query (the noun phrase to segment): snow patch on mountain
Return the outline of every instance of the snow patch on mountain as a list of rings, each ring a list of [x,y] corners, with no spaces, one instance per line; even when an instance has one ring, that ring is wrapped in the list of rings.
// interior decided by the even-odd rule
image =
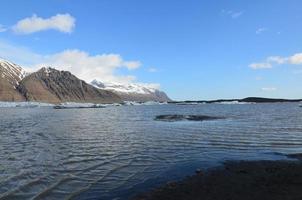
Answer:
[[[13,85],[18,85],[18,82],[23,79],[26,75],[25,69],[24,71],[19,65],[18,65],[8,61],[0,58],[0,71],[1,77],[6,79]]]
[[[126,84],[112,83],[101,82],[96,80],[94,80],[90,83],[95,87],[96,87],[100,89],[112,90],[118,92],[127,93],[146,94],[152,94],[156,92],[159,88],[159,85],[155,84],[148,84],[130,83]]]
[[[163,102],[170,101],[169,97],[163,92],[159,90],[159,85],[157,84],[153,84],[131,83],[126,84],[102,82],[97,80],[93,80],[90,84],[97,88],[110,91],[117,93],[124,101],[132,101],[143,102],[152,101]]]

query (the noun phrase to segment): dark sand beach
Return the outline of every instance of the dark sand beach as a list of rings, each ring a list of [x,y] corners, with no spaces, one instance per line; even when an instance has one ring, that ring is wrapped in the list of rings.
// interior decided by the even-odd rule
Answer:
[[[171,182],[161,187],[135,197],[138,200],[198,200],[196,199],[205,200],[302,200],[302,154],[296,154],[287,156],[296,160],[280,161],[249,161],[227,162],[221,167],[205,171],[196,170],[196,174],[178,182]]]

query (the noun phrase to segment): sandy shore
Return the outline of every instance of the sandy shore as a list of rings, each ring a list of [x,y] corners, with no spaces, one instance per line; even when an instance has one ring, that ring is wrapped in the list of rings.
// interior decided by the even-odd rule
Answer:
[[[302,154],[297,155],[291,155],[288,157],[296,158],[296,161],[252,161],[226,162],[223,167],[206,171],[208,172],[197,171],[195,175],[189,177],[179,182],[172,182],[147,193],[140,195],[133,199],[140,200],[222,200],[302,200]]]

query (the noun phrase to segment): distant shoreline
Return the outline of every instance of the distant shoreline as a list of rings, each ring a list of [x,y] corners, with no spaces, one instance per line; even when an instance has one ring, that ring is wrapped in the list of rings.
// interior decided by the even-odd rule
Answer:
[[[289,155],[290,158],[294,158],[298,160],[263,161],[252,161],[226,162],[222,168],[217,168],[207,171],[196,170],[196,174],[178,182],[170,182],[163,186],[143,194],[139,195],[134,198],[136,200],[186,200],[201,199],[210,200],[214,199],[219,200],[224,200],[228,199],[233,200],[267,200],[302,199],[302,154],[297,154],[295,155]]]
[[[252,97],[246,97],[248,98],[238,99],[227,99],[207,100],[195,100],[175,101],[166,101],[168,102],[162,101],[125,101],[118,103],[123,105],[132,104],[146,104],[150,103],[167,104],[185,104],[183,105],[192,104],[201,104],[222,103],[272,103],[277,103],[296,102],[301,102],[302,104],[302,99],[278,99],[272,98]],[[0,102],[5,103],[32,103],[49,104],[58,105],[56,104],[68,103],[89,104],[93,104],[91,103],[97,104],[96,102],[88,101],[65,101],[54,103],[49,102],[45,101],[0,101]],[[118,104],[116,103],[110,103],[106,102],[108,103],[98,103],[101,104]]]
[[[209,100],[203,100],[193,101],[189,100],[185,101],[172,101],[167,103],[174,104],[191,104],[198,103],[196,104],[207,103],[219,103],[228,102],[249,103],[274,103],[293,102],[302,102],[302,99],[279,99],[271,98],[253,97],[246,97],[248,98],[238,99],[227,99]]]

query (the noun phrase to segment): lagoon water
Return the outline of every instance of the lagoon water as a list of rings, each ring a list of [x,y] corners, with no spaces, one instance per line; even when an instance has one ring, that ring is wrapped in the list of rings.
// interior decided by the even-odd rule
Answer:
[[[216,166],[227,160],[287,159],[282,154],[302,152],[302,108],[296,103],[277,103],[275,104],[256,104],[234,105],[213,104],[197,105],[161,105],[109,107],[102,109],[81,109],[55,110],[51,108],[0,108],[0,199],[110,199],[126,199],[138,193],[149,189],[167,181],[175,180],[194,173],[196,168],[206,168]],[[197,122],[168,122],[154,121],[154,116],[163,114],[193,114],[226,117],[220,120]]]

